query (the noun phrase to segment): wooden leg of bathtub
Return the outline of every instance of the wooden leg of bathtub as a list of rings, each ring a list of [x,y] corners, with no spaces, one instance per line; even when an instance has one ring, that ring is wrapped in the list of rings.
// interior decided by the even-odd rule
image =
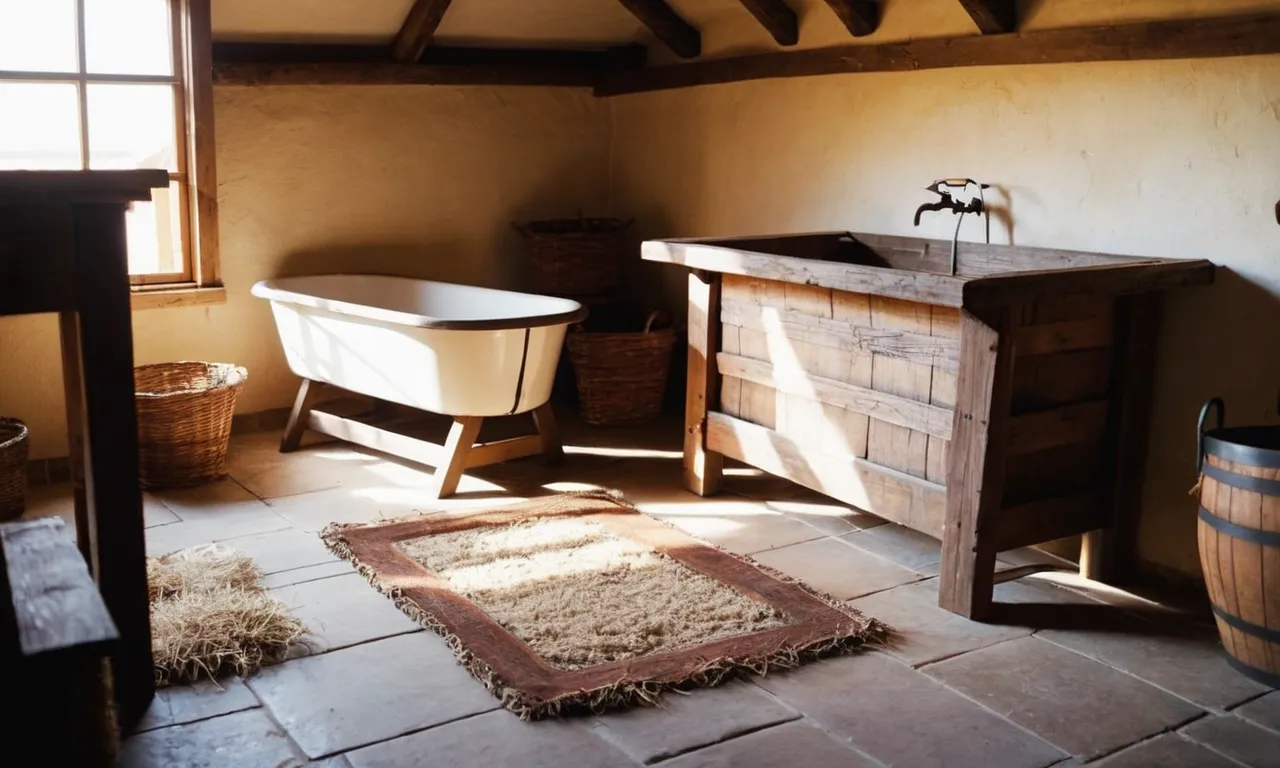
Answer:
[[[533,410],[533,418],[540,438],[542,454],[546,463],[554,466],[564,462],[564,453],[558,425],[549,402]]]
[[[316,398],[321,387],[318,382],[303,378],[281,440],[280,452],[290,452],[296,450],[307,427],[308,419]]]
[[[474,445],[483,421],[482,417],[464,417],[456,418],[449,432],[439,464],[436,468],[434,475],[435,483],[434,492],[437,499],[453,495],[456,490],[462,474],[468,463],[468,455]]]

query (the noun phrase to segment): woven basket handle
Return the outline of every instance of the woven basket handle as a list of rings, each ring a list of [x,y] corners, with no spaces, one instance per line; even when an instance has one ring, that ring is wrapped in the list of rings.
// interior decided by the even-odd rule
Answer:
[[[653,310],[648,316],[642,332],[647,333],[651,332],[653,324],[664,317],[665,313],[661,310]]]

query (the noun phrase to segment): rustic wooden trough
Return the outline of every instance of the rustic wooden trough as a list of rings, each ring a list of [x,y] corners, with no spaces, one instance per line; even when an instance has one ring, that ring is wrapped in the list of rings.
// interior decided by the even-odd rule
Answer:
[[[948,241],[832,232],[728,239],[650,241],[643,244],[644,259],[689,267],[689,360],[684,457],[685,484],[700,496],[715,493],[721,481],[721,456],[732,457],[943,541],[939,604],[955,613],[980,619],[990,612],[997,552],[1085,533],[1080,569],[1091,578],[1116,579],[1132,561],[1145,458],[1154,358],[1163,291],[1213,282],[1214,266],[1208,261],[1146,259],[999,245],[961,244],[954,277]]]

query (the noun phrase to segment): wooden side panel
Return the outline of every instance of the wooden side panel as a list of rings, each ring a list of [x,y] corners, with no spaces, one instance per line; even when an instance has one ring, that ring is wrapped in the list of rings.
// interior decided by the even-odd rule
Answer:
[[[930,404],[951,408],[954,407],[956,394],[956,376],[955,371],[946,366],[934,364],[930,392]],[[926,462],[926,479],[943,484],[946,480],[948,440],[931,435],[928,440]],[[960,311],[953,308],[934,306],[931,310],[931,336],[956,339],[958,348]]]
[[[928,435],[907,428],[872,419],[869,427],[868,460],[919,477],[926,477]],[[930,401],[933,367],[873,353],[872,368],[872,389],[925,402]],[[930,334],[932,325],[932,313],[929,305],[875,296],[870,297],[872,327]]]
[[[683,477],[686,488],[702,496],[713,494],[718,490],[722,477],[722,458],[706,448],[706,423],[708,414],[716,409],[721,386],[714,358],[719,349],[720,324],[721,278],[720,274],[692,272],[688,278],[688,360],[686,393]]]

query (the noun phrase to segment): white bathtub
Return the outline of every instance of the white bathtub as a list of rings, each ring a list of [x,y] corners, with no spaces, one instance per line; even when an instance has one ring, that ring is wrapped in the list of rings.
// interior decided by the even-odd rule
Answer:
[[[327,275],[262,281],[253,286],[253,295],[269,300],[289,367],[298,377],[443,415],[486,417],[528,412],[548,402],[567,326],[584,318],[587,311],[575,301],[492,289],[380,275]]]

